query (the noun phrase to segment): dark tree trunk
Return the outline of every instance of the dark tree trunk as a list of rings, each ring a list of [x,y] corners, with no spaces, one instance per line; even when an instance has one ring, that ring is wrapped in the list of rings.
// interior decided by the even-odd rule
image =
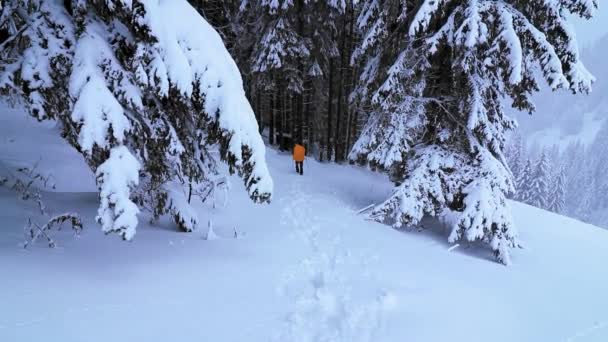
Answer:
[[[271,146],[275,144],[275,129],[276,107],[276,95],[273,89],[271,96],[270,97],[270,114],[269,133],[268,142]]]
[[[353,110],[351,103],[350,105],[349,97],[354,87],[355,75],[355,68],[350,65],[350,59],[351,59],[354,46],[355,30],[354,32],[355,14],[355,9],[354,5],[351,0],[351,4],[349,14],[350,25],[349,28],[349,39],[347,51],[347,58],[346,58],[348,65],[348,86],[346,89],[346,96],[345,100],[347,113],[346,130],[345,155],[345,159],[347,159],[352,145],[351,139]]]
[[[289,102],[288,102],[290,107],[288,112],[289,114],[289,120],[290,138],[290,144],[292,143],[295,138],[297,128],[296,125],[296,114],[297,116],[296,110],[297,112],[296,104],[296,100],[297,94],[295,95],[290,95],[289,98]],[[288,146],[289,149],[292,146]]]
[[[257,91],[257,88],[255,92],[256,96],[256,103],[255,108],[256,114],[256,118],[258,118],[259,133],[262,134],[264,130],[263,113],[262,102],[263,92]]]
[[[333,149],[332,142],[332,137],[333,133],[332,129],[333,109],[333,81],[334,65],[333,58],[330,58],[329,66],[328,85],[328,93],[327,106],[328,104],[327,113],[327,125],[326,148],[326,153],[327,161],[331,161]]]
[[[347,54],[345,47],[346,47],[346,34],[347,22],[344,17],[340,41],[340,51],[338,77],[338,86],[336,100],[337,100],[336,117],[336,128],[334,145],[335,143],[335,161],[339,162],[343,161],[343,149],[342,130],[341,132],[343,117],[342,119],[343,105],[343,95],[345,83],[344,79],[346,64],[345,58]]]
[[[355,111],[355,118],[353,121],[352,133],[353,137],[353,144],[354,142],[354,138],[355,140],[359,133],[359,111],[357,108]]]
[[[300,93],[295,95],[295,122],[294,126],[296,127],[293,138],[294,138],[295,142],[303,143],[303,117],[304,95],[306,87],[305,77],[304,73],[304,65],[303,61],[299,61],[298,66],[298,71],[300,76],[302,80],[302,89]],[[302,37],[306,36],[305,30],[304,19],[304,15],[302,14],[304,10],[304,0],[297,0],[296,4],[299,15],[298,16],[298,21],[297,26],[298,34]]]
[[[313,130],[311,126],[311,120],[310,105],[308,101],[310,101],[309,96],[309,92],[303,92],[303,104],[302,102],[303,109],[303,115],[305,119],[306,123],[306,141],[307,153],[312,149],[313,143]]]
[[[277,139],[278,139],[277,143],[281,151],[284,131],[284,100],[283,95],[284,97],[282,85],[280,82],[278,85],[278,94],[276,102],[278,114],[279,121],[276,128],[277,130]]]

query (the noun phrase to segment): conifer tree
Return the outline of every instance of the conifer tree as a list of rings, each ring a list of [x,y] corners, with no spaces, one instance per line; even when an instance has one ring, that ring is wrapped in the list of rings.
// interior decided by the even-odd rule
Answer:
[[[265,202],[270,200],[272,184],[265,161],[265,151],[252,110],[245,96],[239,71],[224,46],[220,37],[185,0],[164,1],[130,0],[93,1],[89,0],[9,0],[0,17],[0,27],[10,32],[0,51],[0,94],[23,103],[32,115],[40,120],[55,119],[61,124],[63,137],[80,152],[96,175],[100,198],[98,217],[104,232],[115,232],[128,241],[134,236],[139,208],[148,209],[155,218],[168,213],[182,230],[196,230],[199,219],[190,204],[213,180],[218,171],[211,149],[218,145],[221,159],[227,162],[231,171],[241,174],[247,190],[254,201]]]
[[[550,205],[548,209],[553,212],[560,214],[564,213],[565,206],[566,192],[566,178],[565,167],[560,167],[553,180],[552,187],[549,200],[550,201]]]
[[[551,172],[548,157],[546,151],[543,151],[536,164],[533,173],[530,193],[529,204],[542,209],[549,209],[549,201],[550,189],[549,185],[551,177]]]
[[[268,1],[262,0],[257,3],[251,2],[248,6],[257,6],[266,17],[264,30],[255,46],[252,58],[252,71],[272,78],[264,81],[271,87],[284,87],[294,92],[301,92],[303,85],[303,76],[298,70],[297,63],[310,55],[310,48],[308,43],[295,29],[295,18],[293,14],[296,10],[294,1]],[[275,84],[280,79],[285,83]],[[272,77],[280,73],[281,77]]]
[[[508,164],[514,179],[515,192],[511,194],[512,198],[517,199],[517,195],[519,191],[520,187],[519,180],[521,179],[522,175],[521,175],[524,170],[525,164],[525,159],[524,144],[522,135],[518,132],[514,132],[506,149],[505,154]]]
[[[532,196],[531,191],[532,187],[533,173],[533,166],[532,162],[528,157],[518,179],[516,180],[517,186],[517,194],[516,198],[519,202],[530,204]]]
[[[569,144],[563,153],[562,161],[563,161],[566,173],[567,194],[566,203],[566,214],[575,217],[581,217],[576,214],[580,212],[578,209],[581,204],[583,196],[587,196],[583,192],[586,186],[585,181],[585,175],[589,167],[587,153],[584,146],[579,142]]]
[[[593,172],[592,168],[586,167],[581,170],[580,183],[580,188],[578,192],[577,203],[574,209],[574,215],[582,220],[586,222],[591,222],[592,216],[595,206],[595,199],[594,195],[596,187],[597,182],[595,177],[593,176]]]
[[[549,2],[545,1],[492,1],[482,0],[460,1],[370,1],[367,18],[374,18],[360,46],[370,67],[363,69],[362,82],[372,78],[380,81],[371,83],[370,97],[377,99],[373,105],[376,110],[351,154],[353,160],[374,164],[387,160],[383,169],[390,169],[398,186],[388,200],[374,209],[373,216],[376,220],[395,222],[395,226],[416,224],[426,215],[442,217],[452,230],[448,241],[482,241],[488,243],[499,262],[509,263],[509,248],[517,244],[517,233],[513,224],[506,195],[514,190],[512,176],[507,167],[503,152],[506,133],[515,128],[515,122],[506,115],[502,105],[508,99],[514,108],[532,112],[534,108],[531,97],[538,88],[538,69],[552,89],[566,88],[576,93],[590,91],[593,78],[582,64],[573,33],[569,27],[571,13],[588,19],[597,7],[596,1]],[[409,61],[407,68],[393,67],[401,61]],[[383,38],[385,42],[376,49],[368,49]],[[392,67],[385,69],[376,67],[380,61]],[[392,110],[385,110],[387,103],[383,99],[391,100]],[[418,47],[426,54],[408,53]],[[378,150],[390,158],[378,157]],[[399,110],[399,103],[407,104]]]
[[[605,122],[597,134],[593,142],[589,147],[589,150],[585,159],[585,167],[592,167],[592,176],[595,180],[595,186],[593,190],[593,211],[605,211],[608,206],[608,177],[606,177],[608,169],[608,123]]]

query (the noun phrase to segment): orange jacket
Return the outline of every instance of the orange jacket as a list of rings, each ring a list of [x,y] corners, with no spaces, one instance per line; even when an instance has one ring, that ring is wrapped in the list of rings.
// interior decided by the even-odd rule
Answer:
[[[305,157],[305,147],[301,145],[297,144],[294,146],[293,153],[293,160],[299,162],[300,162],[304,161]]]

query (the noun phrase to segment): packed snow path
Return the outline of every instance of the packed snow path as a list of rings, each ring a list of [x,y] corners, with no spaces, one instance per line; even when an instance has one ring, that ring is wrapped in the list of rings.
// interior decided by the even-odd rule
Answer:
[[[201,217],[212,219],[218,240],[204,240],[205,231],[189,234],[177,233],[168,218],[151,226],[142,222],[134,241],[127,244],[114,235],[104,236],[93,220],[98,205],[92,176],[75,152],[59,138],[53,125],[35,123],[18,113],[0,111],[0,154],[7,167],[27,166],[39,161],[40,167],[56,174],[57,192],[44,194],[50,211],[76,210],[86,218],[84,235],[75,239],[68,230],[54,234],[58,247],[50,250],[42,242],[25,251],[21,247],[23,221],[36,212],[35,207],[16,199],[12,192],[0,187],[0,341],[120,342],[125,341],[317,342],[488,341],[506,342],[549,341],[600,342],[608,341],[608,231],[515,203],[515,217],[527,249],[515,251],[511,268],[494,263],[486,250],[463,246],[450,251],[445,234],[429,225],[425,231],[402,232],[365,220],[354,212],[385,197],[392,187],[384,177],[359,168],[306,161],[304,177],[297,175],[289,154],[268,150],[268,163],[277,186],[272,205],[255,205],[246,197],[238,178],[232,178],[233,192],[226,208],[201,206]]]
[[[285,227],[293,229],[294,239],[299,240],[310,248],[309,254],[292,270],[286,276],[285,283],[279,289],[285,300],[293,306],[292,310],[286,315],[283,329],[275,337],[274,341],[336,341],[369,342],[374,341],[384,315],[390,307],[390,294],[383,290],[371,271],[370,264],[377,257],[371,250],[356,253],[348,249],[342,242],[341,236],[348,233],[348,222],[320,217],[313,209],[332,207],[337,211],[345,209],[336,206],[332,201],[321,196],[314,196],[307,192],[300,178],[293,182],[288,198],[289,204],[283,209],[282,222]],[[352,288],[357,284],[366,284],[366,288],[359,292]]]

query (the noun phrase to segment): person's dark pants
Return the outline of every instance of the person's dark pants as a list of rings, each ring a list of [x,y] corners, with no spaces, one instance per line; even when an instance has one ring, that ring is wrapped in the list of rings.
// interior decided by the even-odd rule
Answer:
[[[297,161],[295,162],[296,168],[296,172],[300,174],[301,175],[303,175],[303,161]]]

